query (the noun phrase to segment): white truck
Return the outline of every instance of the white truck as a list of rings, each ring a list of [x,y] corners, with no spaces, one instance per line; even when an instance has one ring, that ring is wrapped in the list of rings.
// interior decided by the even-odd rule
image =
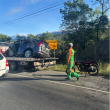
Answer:
[[[47,67],[51,67],[55,65],[56,64],[56,60],[59,59],[54,57],[52,58],[31,58],[17,57],[6,57],[6,60],[8,60],[9,66],[11,70],[17,70],[20,68],[18,67],[23,67],[28,69],[31,68],[35,67],[39,68],[40,66],[41,69]]]

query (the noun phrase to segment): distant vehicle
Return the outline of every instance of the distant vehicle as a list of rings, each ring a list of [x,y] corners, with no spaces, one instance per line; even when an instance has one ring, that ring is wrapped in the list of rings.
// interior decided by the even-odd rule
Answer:
[[[18,40],[10,45],[8,50],[6,52],[6,56],[9,57],[14,57],[12,56],[20,57],[24,57],[28,58],[33,57],[41,58],[50,57],[49,53],[50,51],[50,49],[48,45],[45,41],[34,39],[25,39],[23,40]]]
[[[0,42],[0,49],[2,49],[2,53],[4,53],[9,47],[10,43],[4,42]],[[1,46],[2,43],[2,48]]]
[[[9,67],[8,62],[5,57],[4,57],[2,53],[0,53],[0,77],[5,76],[7,75],[9,71]]]

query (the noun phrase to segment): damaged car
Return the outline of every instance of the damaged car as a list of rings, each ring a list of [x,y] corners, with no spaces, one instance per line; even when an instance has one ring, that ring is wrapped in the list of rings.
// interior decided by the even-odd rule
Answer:
[[[16,57],[24,57],[28,58],[33,57],[41,58],[50,57],[49,52],[50,54],[50,47],[47,45],[49,44],[44,41],[36,39],[26,39],[24,40],[18,40],[13,43],[9,46],[9,48],[6,52],[6,56],[11,57],[15,56]]]

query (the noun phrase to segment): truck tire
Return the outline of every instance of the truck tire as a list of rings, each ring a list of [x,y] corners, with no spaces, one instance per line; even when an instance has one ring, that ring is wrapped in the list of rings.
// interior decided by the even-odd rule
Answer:
[[[10,69],[13,70],[18,70],[18,63],[16,61],[12,61],[10,64]]]

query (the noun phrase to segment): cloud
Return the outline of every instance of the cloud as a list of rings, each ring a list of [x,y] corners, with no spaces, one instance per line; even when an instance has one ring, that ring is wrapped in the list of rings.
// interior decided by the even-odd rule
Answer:
[[[40,1],[41,0],[21,0],[22,3],[30,4],[34,4]]]
[[[23,9],[23,7],[14,7],[10,9],[7,13],[7,15],[11,15],[21,12]]]

